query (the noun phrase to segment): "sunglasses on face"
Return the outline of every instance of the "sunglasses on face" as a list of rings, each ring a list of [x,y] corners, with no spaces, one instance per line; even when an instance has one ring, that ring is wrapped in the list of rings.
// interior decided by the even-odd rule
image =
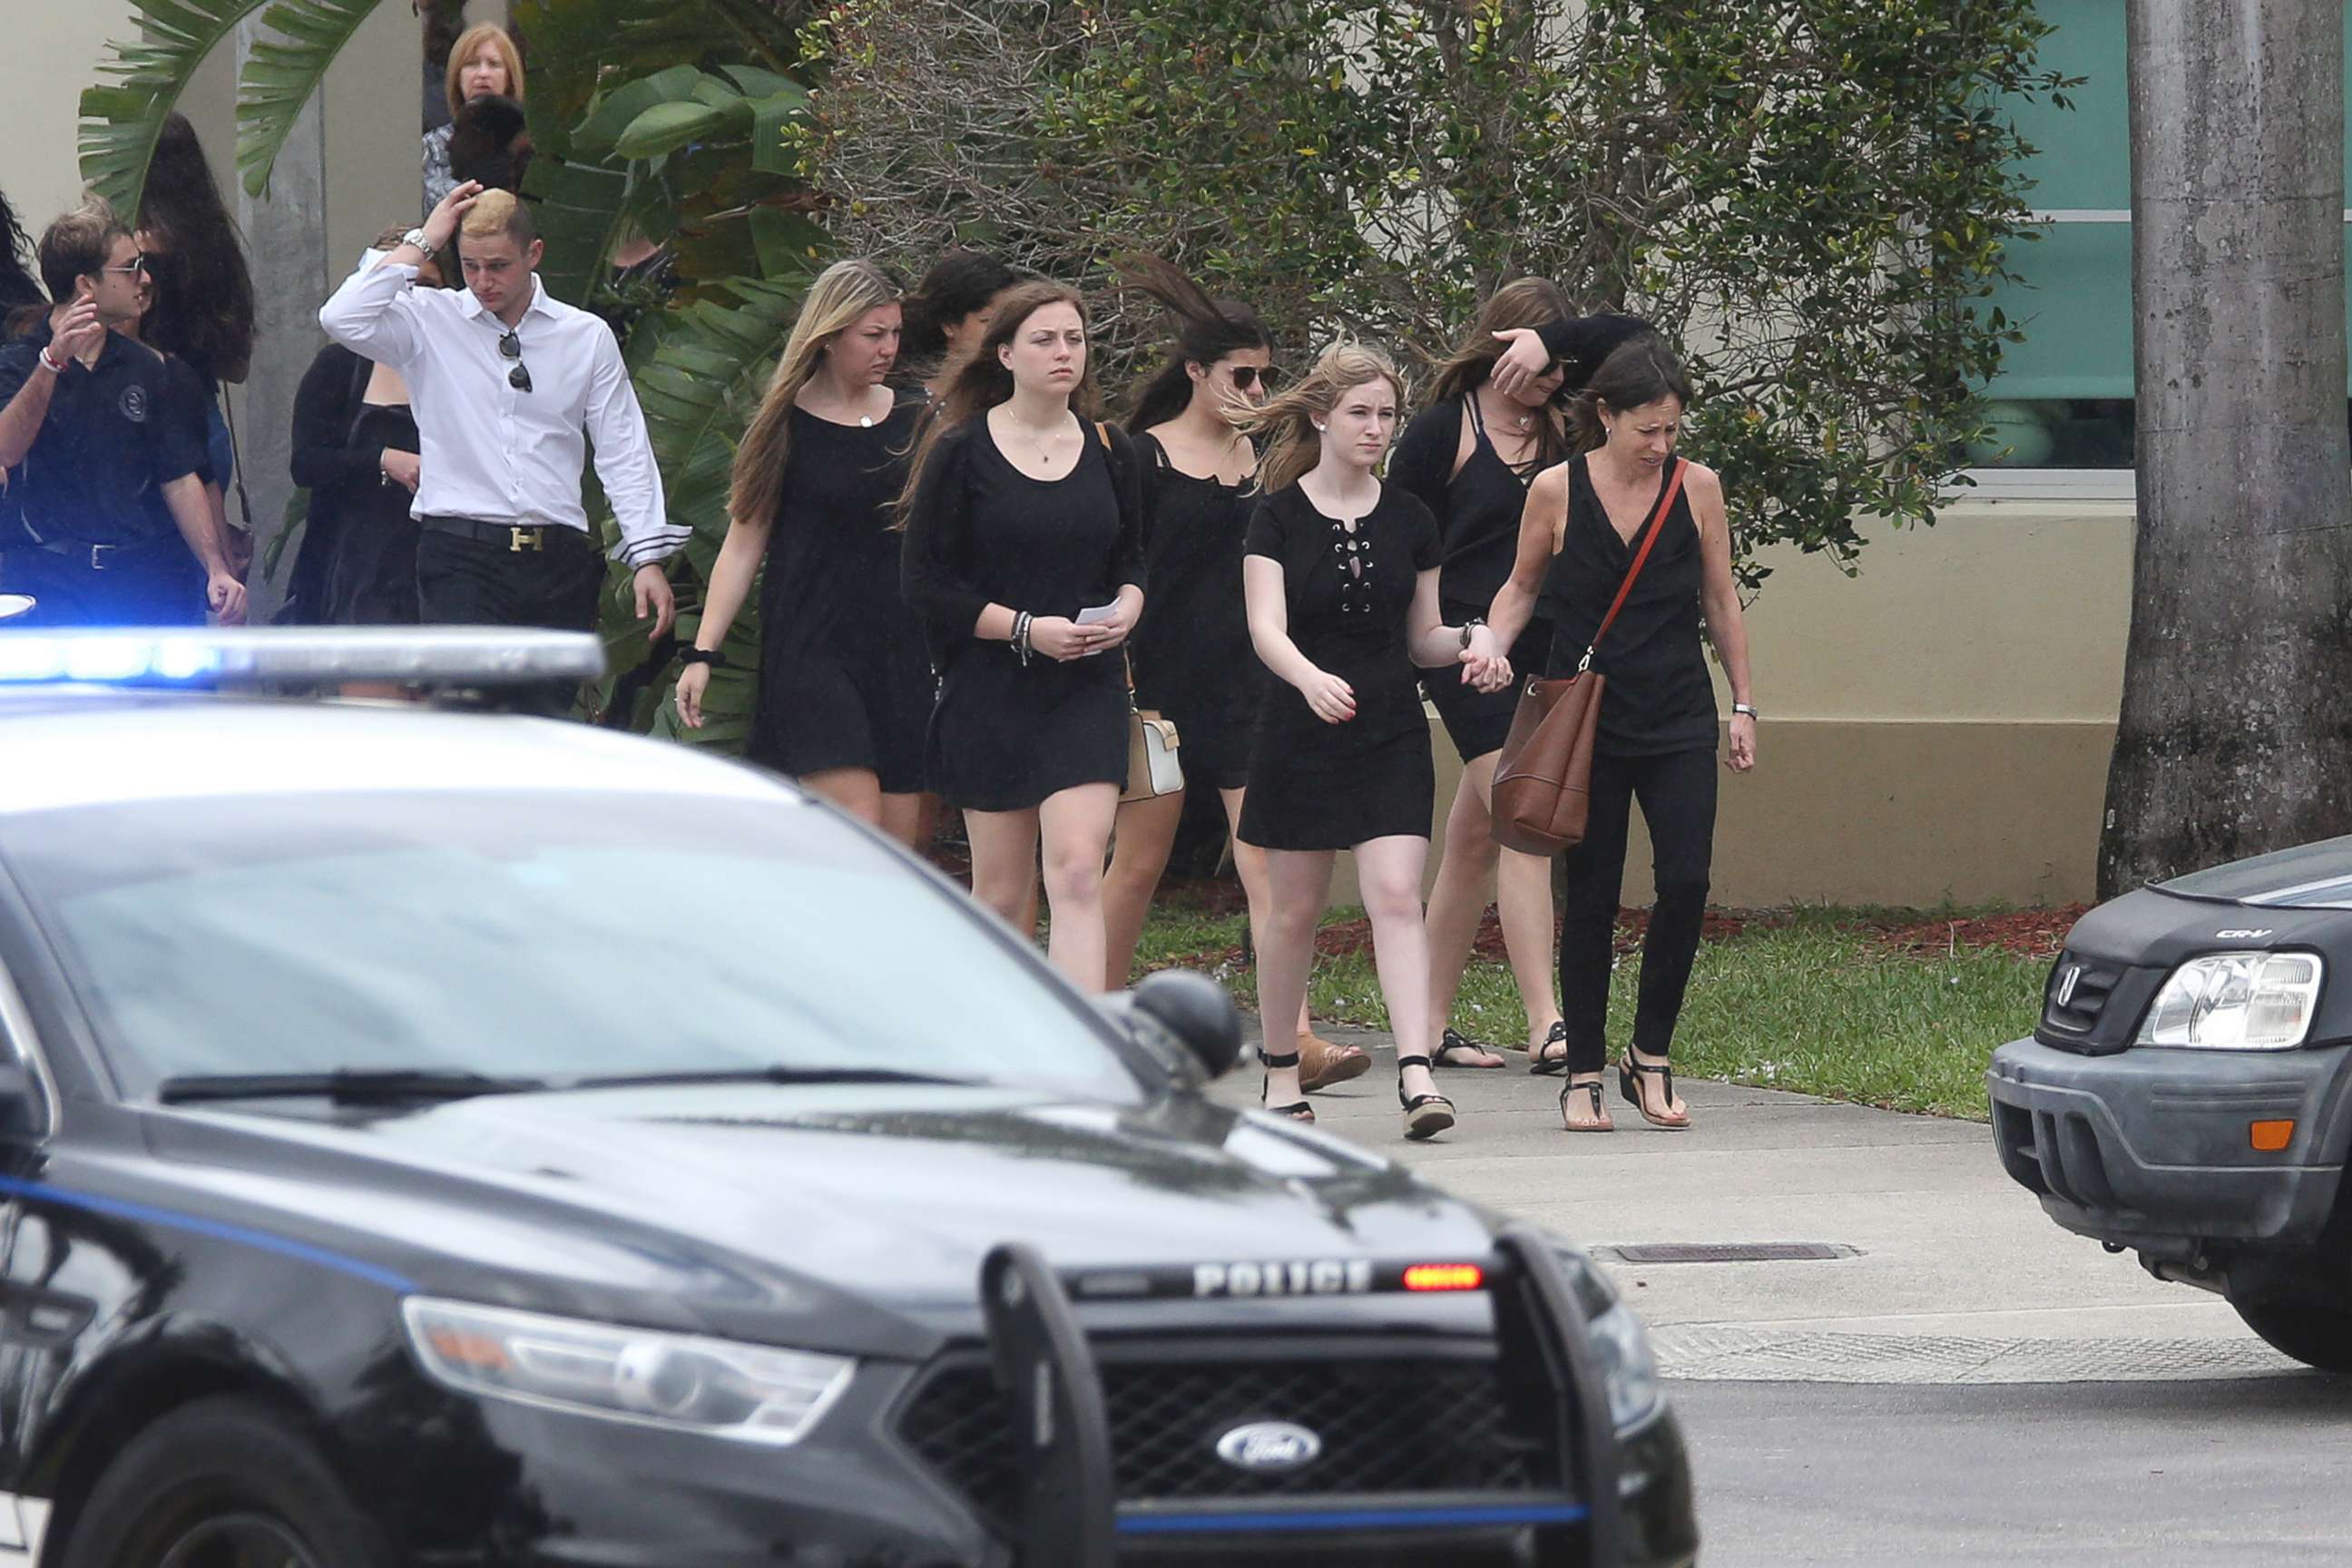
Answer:
[[[521,347],[518,332],[510,329],[503,334],[499,342],[499,352],[502,357],[514,362],[509,371],[508,378],[509,386],[527,394],[533,390],[531,379],[526,365],[521,361]]]
[[[150,259],[145,254],[135,256],[131,262],[122,266],[106,266],[100,269],[105,272],[139,276],[144,276],[150,269]]]
[[[1270,367],[1263,368],[1246,364],[1228,366],[1234,387],[1246,392],[1259,384],[1262,377],[1265,385],[1271,390],[1275,374]]]

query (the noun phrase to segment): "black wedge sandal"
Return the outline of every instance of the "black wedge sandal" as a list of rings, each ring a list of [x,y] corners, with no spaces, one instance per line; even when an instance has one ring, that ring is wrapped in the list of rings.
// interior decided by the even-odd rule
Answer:
[[[1404,1136],[1411,1141],[1423,1141],[1454,1127],[1455,1121],[1454,1103],[1444,1095],[1433,1093],[1408,1097],[1402,1086],[1402,1075],[1404,1069],[1413,1067],[1431,1068],[1432,1064],[1427,1055],[1399,1056],[1397,1062],[1400,1077],[1398,1094],[1402,1112]]]
[[[1564,1131],[1574,1133],[1597,1133],[1615,1131],[1603,1103],[1603,1080],[1596,1079],[1587,1081],[1564,1084],[1559,1098]],[[1588,1095],[1591,1121],[1581,1123],[1570,1121],[1569,1115],[1570,1102],[1580,1093]]]
[[[1311,1125],[1316,1120],[1313,1107],[1304,1099],[1293,1103],[1278,1106],[1265,1104],[1268,1083],[1262,1082],[1261,1098],[1262,1105],[1272,1113]],[[1271,1054],[1260,1047],[1257,1053],[1262,1067],[1270,1069],[1297,1068],[1302,1059],[1296,1050],[1287,1053]]]
[[[1637,1062],[1629,1050],[1618,1063],[1618,1081],[1621,1094],[1638,1110],[1645,1121],[1662,1130],[1677,1131],[1687,1130],[1691,1124],[1687,1111],[1680,1118],[1653,1114],[1646,1100],[1636,1086],[1636,1077],[1655,1077],[1661,1079],[1664,1103],[1670,1107],[1674,1100],[1673,1079],[1671,1067]]]
[[[1567,1070],[1569,1051],[1565,1021],[1555,1021],[1544,1037],[1530,1052],[1530,1075],[1555,1076],[1564,1074]]]

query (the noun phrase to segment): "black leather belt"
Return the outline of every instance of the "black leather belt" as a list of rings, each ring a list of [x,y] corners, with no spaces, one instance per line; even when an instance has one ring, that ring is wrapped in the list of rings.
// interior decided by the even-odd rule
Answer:
[[[183,544],[175,538],[123,544],[106,544],[63,539],[31,540],[27,541],[42,551],[71,559],[93,571],[121,570],[168,546]]]
[[[419,520],[419,528],[504,547],[509,553],[541,552],[553,536],[558,539],[567,536],[586,545],[588,536],[582,531],[560,525],[518,525],[485,522],[465,518],[428,516]]]

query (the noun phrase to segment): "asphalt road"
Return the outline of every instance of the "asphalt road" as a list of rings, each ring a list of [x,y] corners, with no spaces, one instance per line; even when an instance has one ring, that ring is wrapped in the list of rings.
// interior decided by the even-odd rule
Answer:
[[[2161,1568],[2245,1563],[2278,1568],[2352,1563],[2352,1380],[2292,1373],[2221,1381],[1956,1386],[1812,1383],[1675,1383],[1670,1390],[1692,1447],[1706,1568],[1785,1568],[1800,1564],[1898,1563],[1916,1568],[2031,1563],[2082,1568]]]

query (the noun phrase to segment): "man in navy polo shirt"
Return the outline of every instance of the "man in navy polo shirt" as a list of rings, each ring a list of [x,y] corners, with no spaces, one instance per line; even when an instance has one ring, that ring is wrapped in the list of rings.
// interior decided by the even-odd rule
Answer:
[[[39,624],[85,626],[203,625],[208,609],[230,625],[244,619],[245,591],[231,571],[214,526],[200,471],[207,461],[194,421],[175,416],[171,400],[186,395],[161,356],[120,334],[139,319],[142,259],[131,235],[95,199],[52,223],[37,247],[37,267],[57,307],[26,336],[0,348],[0,464],[16,525],[0,543],[0,589],[36,596]]]

